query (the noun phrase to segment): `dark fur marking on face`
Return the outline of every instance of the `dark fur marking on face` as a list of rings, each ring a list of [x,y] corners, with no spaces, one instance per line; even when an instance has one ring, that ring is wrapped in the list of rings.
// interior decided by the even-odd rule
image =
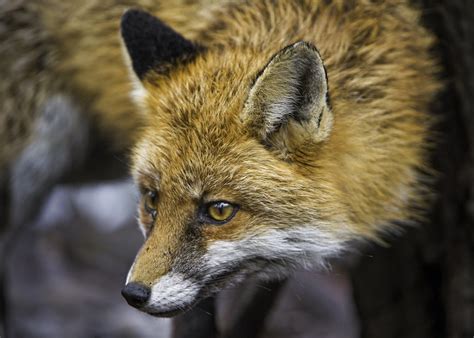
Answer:
[[[184,232],[180,241],[181,245],[174,254],[175,259],[173,265],[173,271],[185,274],[185,275],[194,269],[198,262],[205,253],[205,242],[202,233],[202,225],[197,221],[196,221],[193,214],[193,219],[186,222]]]

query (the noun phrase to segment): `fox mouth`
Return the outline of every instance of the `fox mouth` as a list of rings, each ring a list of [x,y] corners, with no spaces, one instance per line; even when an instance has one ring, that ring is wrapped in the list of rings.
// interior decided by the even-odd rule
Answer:
[[[167,318],[176,316],[185,313],[194,308],[197,303],[202,299],[200,298],[186,305],[182,304],[178,306],[172,307],[165,309],[161,309],[157,308],[152,305],[146,305],[142,307],[138,307],[137,309],[152,316],[156,317],[160,317]]]
[[[187,306],[189,307],[180,308],[172,310],[162,311],[149,310],[145,309],[139,309],[150,315],[155,317],[168,318],[176,316],[184,313],[190,310],[193,306]]]
[[[146,305],[142,307],[137,308],[137,309],[150,315],[156,317],[162,317],[167,318],[176,316],[187,312],[195,307],[204,297],[198,296],[196,299],[189,303],[185,304],[183,303],[171,305],[171,306],[162,308],[154,306],[151,304]]]

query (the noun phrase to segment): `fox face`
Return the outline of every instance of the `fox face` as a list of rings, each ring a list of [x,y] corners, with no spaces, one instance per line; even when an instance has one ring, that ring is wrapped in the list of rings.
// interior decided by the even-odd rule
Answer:
[[[335,118],[329,100],[328,76],[319,52],[311,42],[298,41],[256,53],[252,48],[235,50],[209,46],[202,47],[186,39],[156,18],[142,11],[130,10],[124,14],[121,27],[123,40],[136,78],[135,96],[147,117],[147,123],[133,152],[132,172],[141,194],[139,206],[139,222],[145,241],[130,270],[122,293],[130,304],[148,313],[159,316],[171,316],[194,305],[197,301],[249,276],[257,274],[264,278],[284,275],[291,266],[324,264],[328,257],[340,254],[354,238],[372,238],[375,232],[368,224],[378,217],[377,211],[363,205],[359,210],[354,206],[350,194],[358,191],[340,177],[348,176],[352,162],[350,132]],[[377,201],[373,205],[391,204],[394,210],[411,196],[405,191],[402,197],[390,187],[384,192],[376,191]],[[369,190],[353,197],[362,202]],[[359,214],[369,214],[365,219],[357,218]],[[354,176],[358,184],[363,178]],[[391,216],[386,207],[379,207]],[[367,187],[374,185],[368,180]]]

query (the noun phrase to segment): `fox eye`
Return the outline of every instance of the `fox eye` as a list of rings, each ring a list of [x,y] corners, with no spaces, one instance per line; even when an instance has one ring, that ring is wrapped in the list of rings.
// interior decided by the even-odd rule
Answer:
[[[154,219],[156,218],[157,212],[156,206],[157,202],[157,192],[155,191],[150,190],[146,190],[144,194],[144,210]]]
[[[228,202],[222,201],[218,201],[216,202],[212,202],[209,204],[207,206],[206,212],[209,219],[216,223],[225,223],[231,220],[234,216],[238,210],[238,207]]]

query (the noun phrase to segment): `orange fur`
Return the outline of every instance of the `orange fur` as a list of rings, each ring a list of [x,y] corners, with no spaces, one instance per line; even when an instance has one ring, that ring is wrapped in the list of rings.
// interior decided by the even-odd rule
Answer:
[[[234,241],[272,229],[282,229],[319,221],[318,230],[336,236],[342,242],[363,238],[377,240],[381,232],[394,229],[393,221],[412,221],[418,218],[418,209],[425,197],[423,179],[432,118],[428,114],[429,103],[441,85],[436,78],[438,67],[430,52],[434,39],[420,24],[420,13],[404,1],[267,1],[226,4],[216,8],[194,36],[195,40],[208,49],[193,62],[176,68],[167,75],[150,72],[143,83],[147,93],[144,103],[149,120],[133,153],[134,172],[138,182],[158,174],[160,179],[142,185],[160,191],[159,215],[147,243],[153,250],[139,254],[136,262],[142,266],[133,269],[132,279],[151,284],[159,278],[161,272],[149,275],[154,266],[140,263],[158,255],[173,242],[172,254],[178,255],[187,224],[177,218],[190,218],[202,197],[206,200],[229,200],[241,204],[241,210],[231,222],[219,227],[208,225],[201,230],[206,246],[222,240]],[[312,42],[319,50],[327,70],[334,122],[329,138],[320,142],[309,141],[297,124],[289,126],[280,142],[290,146],[287,153],[265,148],[241,122],[241,113],[256,75],[281,48],[301,40]],[[166,233],[168,244],[152,245]]]
[[[425,176],[432,120],[429,114],[429,104],[441,85],[437,77],[438,65],[430,53],[435,38],[420,24],[420,11],[405,0],[341,0],[183,1],[167,2],[148,0],[83,0],[78,3],[57,0],[19,1],[10,8],[2,8],[1,17],[5,27],[28,27],[13,34],[0,30],[3,45],[0,75],[7,80],[0,85],[1,122],[0,129],[0,170],[29,142],[38,110],[50,95],[58,92],[71,96],[116,149],[122,149],[137,141],[132,157],[134,176],[142,191],[158,191],[156,220],[152,219],[141,202],[140,222],[148,236],[129,274],[129,280],[153,287],[176,271],[190,280],[201,279],[189,295],[188,303],[198,288],[217,289],[223,286],[220,274],[233,261],[233,273],[245,275],[288,258],[289,266],[313,249],[323,258],[341,251],[353,239],[379,239],[382,232],[396,229],[393,221],[416,221],[426,197]],[[181,63],[167,72],[149,71],[140,85],[145,89],[138,107],[129,97],[133,87],[122,59],[123,48],[119,36],[119,18],[128,7],[141,7],[155,14],[204,49],[191,62]],[[281,88],[295,72],[286,65],[267,68],[282,49],[299,41],[305,41],[317,47],[327,70],[330,105],[317,96],[319,121],[296,121],[291,116],[270,134],[262,133],[261,124],[254,122],[265,113],[268,102],[276,102],[290,92]],[[230,222],[218,226],[195,221],[196,212],[204,202],[223,200],[238,204],[241,208]],[[24,32],[36,37],[43,63],[39,69],[34,54],[28,53],[32,46]],[[237,259],[263,258],[264,265],[250,265],[237,265]],[[299,50],[304,57],[311,57],[311,52]],[[22,70],[17,77],[13,76],[15,68]],[[168,282],[181,279],[174,275]],[[252,92],[256,82],[261,86]]]

